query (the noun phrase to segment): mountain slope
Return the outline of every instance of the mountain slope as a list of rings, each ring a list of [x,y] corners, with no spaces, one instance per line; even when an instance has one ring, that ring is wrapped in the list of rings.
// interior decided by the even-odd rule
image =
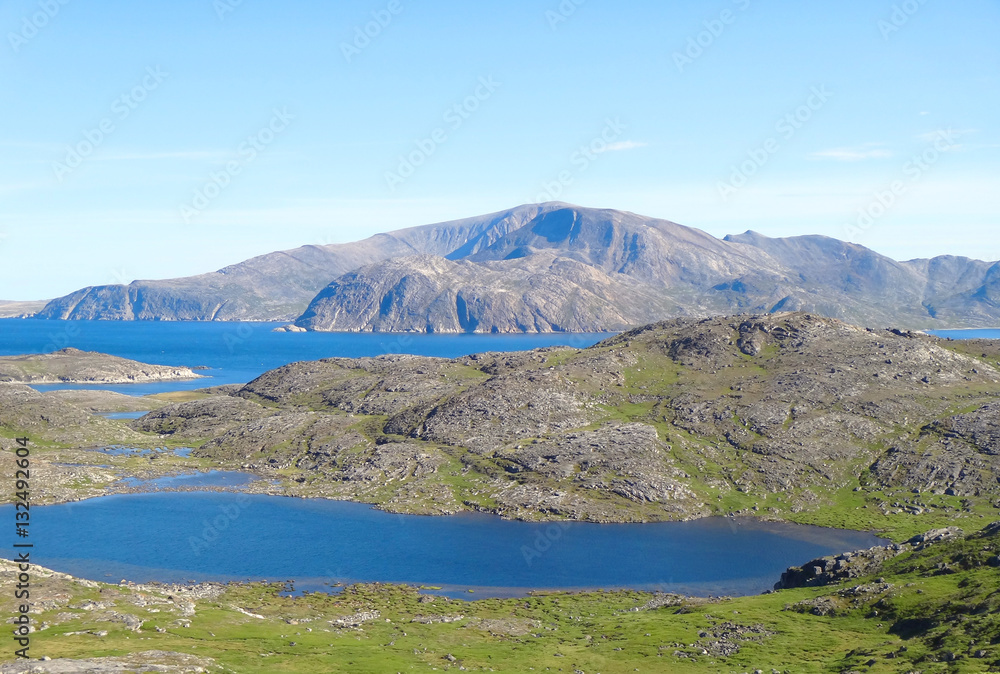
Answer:
[[[649,314],[672,315],[683,313],[667,296],[622,275],[610,276],[598,269],[573,259],[542,253],[524,259],[475,263],[465,260],[454,262],[441,257],[427,256],[400,258],[368,266],[341,277],[319,294],[296,322],[300,327],[335,331],[420,332],[589,332],[627,329]]]
[[[214,272],[191,277],[154,281],[140,280],[130,284],[89,287],[51,301],[37,314],[37,318],[83,320],[188,320],[201,321],[224,320],[292,320],[306,309],[311,299],[333,279],[361,266],[396,257],[423,253],[445,256],[464,246],[470,251],[547,210],[558,208],[558,203],[534,206],[524,206],[494,214],[445,223],[405,229],[356,242],[323,246],[310,245],[260,256]]]
[[[334,281],[315,298],[295,325],[312,330],[467,332],[504,332],[574,330],[614,330],[674,316],[707,316],[743,311],[808,311],[866,325],[880,326],[890,322],[914,328],[996,325],[1000,320],[1000,266],[959,257],[900,263],[855,244],[815,235],[774,240],[752,232],[719,240],[701,231],[669,222],[617,211],[560,206],[503,233],[465,258],[467,264],[450,266],[424,258],[403,258],[369,265]],[[574,274],[582,265],[592,270],[590,274]],[[482,300],[473,306],[467,301],[470,295]]]
[[[772,239],[753,232],[718,239],[699,230],[631,213],[550,203],[521,207],[481,217],[406,229],[348,244],[312,246],[261,256],[210,274],[179,279],[87,288],[51,302],[37,315],[44,318],[132,320],[294,320],[297,326],[312,330],[470,332],[614,330],[677,316],[709,316],[736,312],[807,311],[866,325],[895,324],[911,328],[988,327],[1000,324],[1000,264],[954,257],[898,262],[863,247],[819,235]]]

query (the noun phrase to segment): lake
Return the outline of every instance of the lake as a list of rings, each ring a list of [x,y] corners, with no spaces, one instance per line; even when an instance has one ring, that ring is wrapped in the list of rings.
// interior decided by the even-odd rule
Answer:
[[[1000,329],[961,329],[957,330],[936,330],[928,331],[928,333],[942,338],[947,338],[959,340],[976,339],[1000,339]]]
[[[78,576],[101,581],[294,580],[296,590],[329,590],[332,583],[376,581],[431,585],[454,597],[519,596],[533,589],[635,588],[706,596],[751,594],[770,589],[785,568],[823,555],[874,546],[883,542],[871,534],[744,519],[712,518],[686,522],[636,524],[524,523],[476,513],[437,517],[389,514],[358,503],[241,494],[196,492],[119,495],[32,509],[33,562]],[[0,520],[13,521],[12,505],[0,506]]]
[[[585,348],[609,337],[614,333],[485,335],[466,334],[454,335],[364,333],[274,333],[273,329],[287,323],[157,322],[79,321],[0,319],[0,356],[48,352],[67,347],[100,352],[154,364],[210,368],[197,372],[208,377],[196,380],[117,385],[42,385],[33,387],[41,391],[72,388],[112,390],[133,395],[143,395],[249,381],[269,370],[297,361],[334,357],[367,357],[396,353],[452,358],[488,351],[514,351],[553,346]],[[931,331],[938,336],[956,339],[1000,338],[1000,330]]]
[[[749,594],[769,589],[785,568],[822,555],[869,547],[881,542],[871,534],[794,525],[716,518],[680,523],[598,525],[585,523],[543,524],[504,521],[489,515],[467,514],[437,518],[393,515],[360,504],[229,493],[185,492],[111,496],[77,503],[33,508],[35,562],[93,580],[294,580],[298,589],[330,589],[331,583],[365,581],[401,582],[441,586],[444,593],[467,598],[520,595],[531,589],[631,588],[695,594]],[[451,358],[482,351],[512,351],[559,345],[586,348],[610,334],[476,335],[274,333],[278,323],[202,323],[55,321],[0,319],[0,355],[46,352],[69,346],[165,365],[206,366],[209,378],[188,382],[82,387],[110,389],[135,395],[249,381],[268,370],[299,360],[402,353]],[[229,474],[220,476],[169,478],[153,487],[210,487],[214,480],[237,487],[243,478]],[[957,339],[1000,338],[999,330],[935,331],[937,335]],[[1,506],[0,517],[10,518],[11,506]],[[78,388],[62,385],[36,388]]]
[[[612,333],[589,334],[457,335],[343,333],[275,333],[272,329],[287,323],[138,322],[0,319],[0,356],[50,352],[67,347],[100,352],[153,364],[210,368],[199,373],[209,377],[197,380],[118,385],[43,385],[33,387],[39,390],[76,388],[112,390],[133,395],[142,395],[234,383],[246,383],[267,371],[297,361],[336,357],[367,357],[396,353],[452,358],[487,351],[514,351],[561,345],[583,348],[609,337]]]

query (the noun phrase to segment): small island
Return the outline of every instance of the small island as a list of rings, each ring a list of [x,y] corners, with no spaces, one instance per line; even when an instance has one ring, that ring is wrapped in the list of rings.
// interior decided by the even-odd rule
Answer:
[[[102,353],[84,351],[74,348],[65,348],[51,353],[0,357],[0,383],[45,384],[64,384],[69,383],[92,384],[114,384],[145,383],[169,380],[197,379],[202,377],[189,368],[148,364]]]

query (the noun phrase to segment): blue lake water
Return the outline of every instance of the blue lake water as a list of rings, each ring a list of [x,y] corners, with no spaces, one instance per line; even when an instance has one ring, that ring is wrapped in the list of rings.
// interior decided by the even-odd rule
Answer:
[[[138,419],[148,413],[148,411],[140,411],[138,412],[120,412],[98,413],[99,415],[109,419],[128,420]]]
[[[620,525],[519,523],[474,513],[440,518],[390,515],[360,504],[226,493],[158,493],[116,496],[32,509],[33,559],[40,564],[93,580],[295,580],[297,589],[326,589],[335,582],[382,581],[442,586],[449,595],[467,597],[517,595],[533,589],[632,588],[698,594],[749,594],[769,589],[786,567],[823,555],[868,547],[881,542],[870,534],[773,523],[711,519],[682,523]],[[356,357],[398,353],[451,357],[486,351],[511,351],[558,345],[584,348],[610,335],[408,335],[271,332],[278,324],[55,321],[0,319],[0,356],[46,352],[69,346],[165,365],[207,366],[208,379],[138,385],[78,387],[111,389],[135,395],[249,381],[266,371],[294,361],[333,357]],[[210,486],[227,479],[236,487],[247,477],[210,475],[165,477],[150,488]],[[936,331],[936,335],[955,339],[1000,338],[1000,330]],[[11,506],[0,506],[0,518],[11,517]]]
[[[796,525],[716,518],[687,522],[639,524],[533,523],[506,521],[484,514],[426,517],[388,514],[357,503],[226,493],[158,493],[114,496],[32,509],[33,562],[79,576],[101,581],[268,580],[295,580],[296,589],[322,589],[335,582],[381,581],[440,586],[448,595],[470,597],[518,595],[532,589],[634,588],[706,595],[757,593],[771,588],[785,568],[822,555],[869,547],[882,541],[870,534]],[[0,520],[13,521],[12,506],[0,506]]]
[[[608,337],[610,333],[595,334],[457,335],[338,333],[274,333],[273,329],[285,323],[140,322],[0,319],[0,356],[48,352],[67,347],[100,352],[154,364],[210,368],[196,372],[208,377],[191,381],[117,385],[36,385],[37,390],[70,389],[105,389],[135,395],[194,389],[223,384],[248,382],[264,372],[293,362],[331,357],[364,357],[400,353],[451,358],[488,351],[513,351],[560,345],[584,348]]]
[[[939,337],[959,340],[976,339],[1000,339],[1000,329],[963,329],[961,330],[937,330],[927,331],[931,334]]]

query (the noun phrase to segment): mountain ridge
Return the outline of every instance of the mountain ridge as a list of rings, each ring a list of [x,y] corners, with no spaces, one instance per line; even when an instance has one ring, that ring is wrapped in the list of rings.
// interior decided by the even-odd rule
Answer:
[[[948,256],[899,262],[856,244],[818,235],[770,238],[753,231],[717,238],[693,227],[623,211],[587,208],[553,202],[522,206],[478,217],[398,230],[351,243],[304,247],[262,255],[208,274],[160,281],[136,281],[129,285],[87,287],[50,302],[36,315],[40,318],[120,320],[211,320],[290,321],[300,329],[326,331],[524,332],[617,330],[679,316],[705,317],[736,312],[807,311],[876,327],[891,323],[915,329],[995,326],[1000,323],[1000,263]]]

